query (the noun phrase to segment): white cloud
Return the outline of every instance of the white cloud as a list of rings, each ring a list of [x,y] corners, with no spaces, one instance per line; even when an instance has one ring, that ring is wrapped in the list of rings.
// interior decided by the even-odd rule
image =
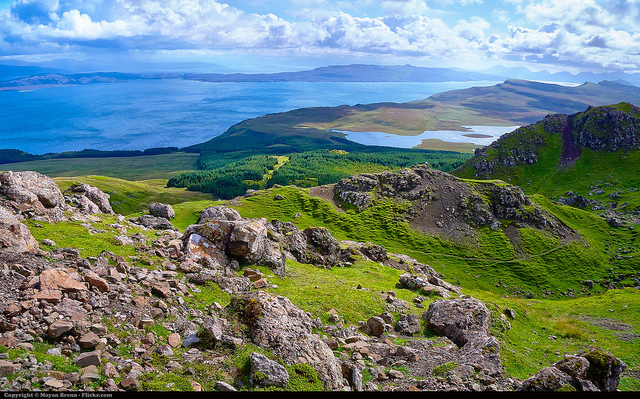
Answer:
[[[640,0],[535,0],[502,0],[503,9],[488,12],[484,17],[469,15],[449,25],[439,18],[443,10],[433,10],[429,5],[441,7],[482,4],[481,0],[436,0],[429,2],[422,0],[359,0],[351,2],[324,0],[306,0],[293,10],[289,9],[292,1],[284,0],[281,7],[296,20],[286,20],[283,15],[251,13],[225,3],[211,0],[15,0],[11,11],[0,12],[0,51],[4,55],[43,51],[81,51],[83,47],[113,47],[126,50],[159,51],[212,51],[236,49],[274,54],[314,53],[359,54],[368,53],[390,57],[411,56],[436,60],[533,59],[570,65],[603,66],[640,70]],[[499,22],[512,24],[507,31],[496,31]],[[354,16],[360,12],[369,16],[374,9],[379,11],[375,17]],[[259,4],[250,0],[242,0],[231,4]]]

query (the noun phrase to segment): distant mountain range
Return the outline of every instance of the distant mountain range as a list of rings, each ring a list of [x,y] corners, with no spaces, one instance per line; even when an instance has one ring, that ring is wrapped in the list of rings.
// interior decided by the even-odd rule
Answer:
[[[409,65],[399,66],[385,66],[355,64],[351,65],[343,65],[322,67],[306,71],[263,74],[184,74],[184,79],[212,82],[350,82],[436,82],[502,80],[502,78],[496,75],[458,69],[417,67]]]
[[[591,82],[596,83],[604,80],[611,81],[622,84],[633,85],[637,86],[640,85],[640,74],[630,74],[623,72],[602,73],[584,72],[576,74],[572,74],[568,72],[564,72],[552,73],[545,70],[536,72],[533,72],[526,68],[520,67],[509,68],[500,66],[495,66],[482,72],[487,74],[501,76],[512,79],[518,79],[542,81],[574,83],[581,84],[587,82]]]
[[[386,66],[354,64],[322,67],[304,71],[257,74],[233,73],[228,74],[214,73],[182,73],[176,72],[156,73],[89,72],[85,73],[68,73],[60,69],[30,65],[23,66],[13,65],[0,65],[0,86],[3,90],[59,86],[74,84],[82,84],[116,82],[140,79],[181,79],[208,82],[438,82],[503,81],[510,78],[553,82],[584,83],[588,81],[596,83],[605,80],[630,85],[640,85],[640,74],[614,73],[603,74],[589,73],[571,74],[567,72],[553,73],[546,71],[533,72],[525,68],[516,68],[494,67],[483,72],[477,72],[454,68],[415,67],[410,65],[396,66]]]

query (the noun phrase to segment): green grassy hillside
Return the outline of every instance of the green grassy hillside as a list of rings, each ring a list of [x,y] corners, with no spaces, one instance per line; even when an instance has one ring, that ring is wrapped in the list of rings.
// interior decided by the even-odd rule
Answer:
[[[601,210],[612,209],[629,212],[636,211],[640,203],[635,194],[640,182],[638,178],[640,154],[639,142],[640,109],[627,103],[620,103],[615,105],[590,108],[585,111],[569,115],[552,115],[537,123],[519,129],[502,137],[491,145],[481,150],[453,174],[468,178],[501,179],[522,187],[529,194],[539,193],[551,199],[581,195],[599,205],[595,208]]]
[[[401,218],[408,204],[399,201],[381,201],[362,212],[340,203],[333,203],[314,195],[316,190],[287,186],[260,191],[250,196],[229,201],[186,201],[175,204],[176,218],[173,222],[180,229],[197,222],[200,211],[208,206],[225,203],[239,211],[243,217],[262,217],[294,222],[301,229],[310,226],[325,226],[340,240],[370,241],[383,245],[391,252],[404,253],[430,265],[442,274],[446,280],[462,287],[462,293],[483,300],[498,321],[501,308],[514,308],[516,316],[507,329],[505,323],[493,322],[492,332],[500,341],[502,360],[507,372],[517,378],[523,379],[569,354],[596,347],[605,349],[624,361],[632,372],[640,371],[640,361],[636,338],[628,338],[640,333],[640,291],[632,288],[634,281],[627,277],[620,279],[623,274],[638,276],[638,264],[610,259],[610,248],[637,246],[634,230],[614,228],[592,213],[555,203],[539,195],[533,197],[535,204],[552,213],[580,235],[566,243],[533,228],[521,228],[516,231],[477,229],[477,243],[466,245],[414,230]],[[270,277],[275,286],[266,290],[289,297],[293,303],[326,322],[332,308],[342,315],[347,326],[384,311],[384,298],[378,293],[394,290],[398,298],[411,302],[418,293],[396,287],[401,271],[369,262],[356,262],[352,267],[325,269],[288,260],[286,278]],[[111,228],[112,217],[102,216],[102,222],[91,223],[105,232],[98,237],[89,234],[81,223],[67,222],[30,228],[37,239],[53,238],[59,245],[79,248],[84,256],[94,256],[105,249],[124,256],[133,255],[127,247],[115,244],[110,237],[118,233]],[[200,288],[199,292],[184,298],[189,306],[206,310],[214,300],[226,306],[230,296],[212,284]],[[628,374],[622,380],[620,390],[640,390],[640,383]],[[112,179],[88,178],[90,182],[103,187],[110,183],[115,191],[125,189]],[[594,283],[594,289],[587,289],[582,283],[590,278]],[[424,303],[425,307],[437,297],[430,297]],[[156,385],[150,380],[146,386],[150,389]],[[147,259],[145,264],[153,264],[155,259]],[[158,381],[160,389],[167,381]],[[264,273],[271,274],[268,269],[261,268]],[[176,376],[176,383],[185,377]],[[366,289],[353,289],[358,285]]]

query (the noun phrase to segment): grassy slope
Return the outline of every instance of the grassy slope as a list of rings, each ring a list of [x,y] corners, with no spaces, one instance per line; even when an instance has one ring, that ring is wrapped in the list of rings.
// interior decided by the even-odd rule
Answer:
[[[145,211],[152,202],[160,202],[172,205],[188,201],[203,201],[212,199],[211,195],[203,193],[186,191],[185,189],[177,188],[166,188],[166,180],[162,179],[158,179],[138,181],[129,181],[112,177],[98,176],[84,176],[71,178],[63,177],[59,177],[54,179],[63,192],[74,183],[79,182],[86,183],[97,187],[106,193],[110,195],[110,202],[115,212],[124,215]]]
[[[612,290],[590,297],[554,299],[527,299],[517,298],[495,285],[494,278],[513,275],[513,264],[523,263],[507,261],[519,251],[507,249],[508,240],[500,232],[486,231],[481,233],[480,248],[467,248],[413,232],[396,216],[405,205],[386,202],[360,214],[338,208],[319,198],[310,197],[307,190],[289,186],[264,191],[231,204],[245,217],[263,217],[294,222],[300,228],[311,226],[326,226],[337,238],[378,242],[394,252],[406,253],[430,264],[450,281],[462,285],[464,294],[473,296],[487,303],[494,319],[492,331],[500,340],[502,357],[507,372],[521,379],[558,360],[565,354],[576,353],[591,347],[600,347],[621,358],[633,370],[640,371],[640,357],[637,350],[637,341],[624,340],[617,331],[596,322],[610,320],[625,324],[630,334],[640,334],[640,291],[634,289]],[[298,306],[327,323],[329,310],[335,309],[348,325],[384,311],[384,292],[394,290],[399,298],[411,303],[419,293],[395,287],[401,271],[362,261],[349,268],[321,269],[288,261],[286,278],[270,277],[270,281],[278,286],[269,290],[288,297]],[[605,243],[599,239],[616,240],[609,232],[623,236],[628,233],[605,226],[591,213],[556,204],[540,196],[534,196],[537,203],[553,212],[583,235],[592,248],[588,250],[579,245],[570,251],[563,249],[561,255],[541,261],[538,266],[543,270],[551,262],[553,268],[541,274],[552,273],[558,286],[573,286],[593,271],[587,257],[600,255]],[[113,217],[103,217],[103,222],[94,224],[105,233],[89,235],[85,227],[77,223],[45,224],[40,228],[29,225],[36,239],[52,238],[61,246],[81,248],[83,256],[95,256],[104,249],[126,256],[136,255],[130,248],[115,245],[112,237],[119,233],[110,227]],[[181,229],[196,222],[200,211],[206,207],[224,202],[202,201],[185,201],[174,205],[177,216],[173,223]],[[183,298],[192,306],[206,310],[214,300],[226,306],[230,297],[214,285],[208,285],[192,296]],[[555,244],[534,230],[523,229],[520,252],[539,255],[553,248]],[[529,262],[523,275],[513,277],[512,282],[526,285],[522,279],[531,280],[532,286],[540,277],[530,273],[535,269]],[[515,308],[516,318],[510,321],[510,330],[499,320],[502,309]],[[635,390],[640,388],[638,380],[624,377],[620,389]],[[155,382],[151,379],[144,382],[148,388],[163,387],[167,381]],[[411,307],[411,312],[421,314],[435,297],[430,297],[424,304],[425,308]],[[159,324],[151,328],[161,337],[168,334]],[[183,386],[183,379],[192,377],[175,375],[176,386]],[[478,261],[470,258],[489,255],[497,259]],[[571,268],[576,275],[559,273]],[[599,265],[594,272],[607,274]],[[275,200],[277,194],[283,195],[285,200]],[[139,264],[155,263],[153,258]],[[202,375],[208,379],[213,370]],[[574,262],[566,262],[571,256],[576,258]],[[270,270],[259,267],[268,275]],[[298,211],[301,217],[293,218]],[[354,289],[358,284],[364,289]]]
[[[330,204],[307,195],[305,190],[287,187],[244,199],[237,208],[244,217],[264,217],[292,221],[300,227],[324,225],[338,238],[372,241],[386,246],[389,250],[408,254],[428,263],[443,274],[448,281],[458,283],[464,288],[463,293],[479,298],[488,304],[495,320],[493,331],[501,340],[503,362],[510,373],[519,378],[524,378],[568,354],[576,353],[591,347],[601,347],[619,356],[634,370],[640,370],[640,356],[635,342],[622,339],[616,331],[594,325],[584,318],[599,320],[612,319],[628,324],[631,332],[640,333],[640,291],[633,289],[607,291],[600,289],[601,294],[575,299],[517,299],[495,285],[495,278],[531,288],[544,280],[558,288],[572,286],[590,276],[609,275],[602,237],[613,237],[607,233],[626,234],[602,224],[594,215],[573,208],[557,205],[540,196],[534,198],[537,203],[553,212],[586,238],[527,262],[491,261],[476,261],[468,258],[470,250],[447,244],[434,237],[426,239],[409,230],[394,217],[394,205],[386,204],[368,214],[337,210]],[[359,284],[376,294],[392,288],[400,298],[410,302],[417,293],[395,288],[398,272],[363,263],[350,268],[331,271],[293,263],[288,264],[288,276],[277,283],[276,292],[289,297],[302,308],[326,321],[328,309],[335,308],[349,321],[361,320],[382,310],[382,298],[375,294],[366,300],[353,287]],[[525,248],[533,255],[546,253],[554,245],[536,232],[526,229],[522,233]],[[511,256],[500,233],[486,231],[482,243],[487,249],[507,257]],[[511,321],[511,330],[498,322],[501,310],[507,307],[516,309],[516,319]],[[640,384],[636,379],[624,378],[620,389],[638,389]],[[363,303],[363,309],[354,309],[348,304]],[[276,194],[284,195],[284,200],[274,200]],[[301,212],[301,217],[293,218],[295,212]],[[426,254],[425,249],[439,253]],[[516,274],[510,282],[508,275]],[[419,314],[424,310],[412,309]],[[514,269],[520,269],[521,274],[517,274]]]
[[[635,193],[640,184],[637,166],[640,162],[640,150],[619,150],[615,152],[595,151],[588,148],[582,148],[582,155],[572,164],[565,167],[561,166],[562,137],[560,133],[547,133],[541,123],[534,125],[536,129],[530,130],[520,129],[512,134],[504,136],[486,150],[487,160],[497,159],[501,154],[509,155],[512,148],[525,148],[533,150],[538,154],[537,162],[531,165],[519,165],[510,167],[498,166],[489,177],[493,179],[501,179],[521,187],[530,195],[538,193],[553,199],[562,196],[566,197],[568,192],[582,195],[589,199],[596,200],[606,205],[617,203],[617,210],[634,211],[640,206],[640,196]],[[453,173],[460,177],[473,178],[475,171],[471,164],[477,160],[474,157]],[[627,104],[622,103],[614,106],[622,111]],[[598,189],[603,191],[596,195]],[[577,117],[585,113],[580,112]]]

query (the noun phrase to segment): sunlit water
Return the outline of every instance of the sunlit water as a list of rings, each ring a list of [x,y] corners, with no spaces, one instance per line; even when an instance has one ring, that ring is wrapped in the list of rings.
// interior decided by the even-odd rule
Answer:
[[[362,144],[368,145],[385,146],[403,148],[411,148],[421,144],[423,139],[439,139],[443,141],[459,143],[472,143],[478,145],[488,145],[504,134],[512,131],[520,126],[501,127],[503,126],[464,126],[471,131],[426,131],[420,135],[408,136],[394,135],[386,133],[376,132],[356,132],[342,131],[347,135],[347,139]],[[469,137],[464,135],[474,135],[472,134],[482,135],[488,137]]]

